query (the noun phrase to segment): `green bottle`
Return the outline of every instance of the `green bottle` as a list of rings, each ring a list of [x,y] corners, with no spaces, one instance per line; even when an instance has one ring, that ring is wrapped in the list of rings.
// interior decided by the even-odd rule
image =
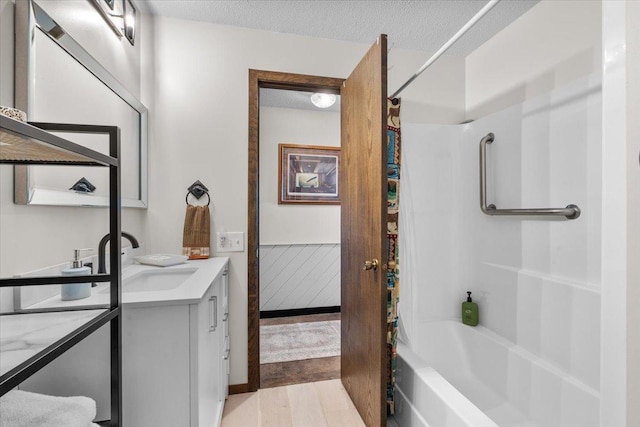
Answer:
[[[471,296],[472,292],[468,291],[467,294],[468,294],[467,301],[462,302],[462,322],[467,325],[474,326],[478,325],[478,318],[479,320],[478,311],[478,307],[477,303],[473,302]]]

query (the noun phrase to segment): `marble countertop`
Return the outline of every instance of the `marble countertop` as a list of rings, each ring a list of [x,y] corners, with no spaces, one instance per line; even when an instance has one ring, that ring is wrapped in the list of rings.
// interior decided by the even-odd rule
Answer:
[[[169,267],[160,267],[134,264],[123,269],[122,302],[123,309],[130,307],[184,304],[198,303],[210,286],[224,271],[228,258],[224,257],[215,257],[204,260],[187,261],[186,263]],[[74,330],[107,310],[79,310],[47,313],[25,313],[0,316],[0,376],[17,366]],[[194,272],[178,286],[167,289],[157,289],[133,292],[127,289],[127,281],[147,272],[176,274],[186,269]],[[70,308],[109,303],[109,282],[104,282],[93,288],[90,297],[72,301],[62,301],[59,294],[27,307],[35,309],[66,307]],[[146,288],[154,288],[151,280]]]
[[[0,375],[3,375],[76,329],[93,319],[107,310],[82,310],[82,311],[4,315],[0,317]]]

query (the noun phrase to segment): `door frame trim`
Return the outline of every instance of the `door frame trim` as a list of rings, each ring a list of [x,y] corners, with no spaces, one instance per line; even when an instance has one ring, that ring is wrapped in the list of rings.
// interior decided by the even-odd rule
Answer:
[[[320,91],[338,94],[345,79],[279,72],[249,69],[249,89],[248,100],[249,104],[248,137],[248,212],[247,257],[248,281],[247,287],[248,311],[248,352],[247,356],[248,370],[248,391],[257,391],[260,386],[259,333],[260,308],[259,301],[259,262],[258,258],[259,238],[259,88],[265,88],[313,92]]]

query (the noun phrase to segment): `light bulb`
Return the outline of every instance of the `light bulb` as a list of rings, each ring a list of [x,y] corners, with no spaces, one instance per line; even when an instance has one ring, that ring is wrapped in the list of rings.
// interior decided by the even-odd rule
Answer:
[[[327,108],[332,106],[336,101],[336,94],[318,93],[313,93],[310,98],[312,103],[319,108]]]

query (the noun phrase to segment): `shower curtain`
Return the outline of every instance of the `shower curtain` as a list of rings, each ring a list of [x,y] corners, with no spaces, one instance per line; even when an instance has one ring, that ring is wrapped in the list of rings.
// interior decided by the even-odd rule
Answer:
[[[397,329],[398,325],[397,304],[399,300],[398,216],[399,212],[400,157],[401,144],[400,129],[400,99],[396,98],[387,100],[387,164],[388,196],[387,205],[388,209],[387,226],[388,261],[387,278],[387,402],[389,413],[394,414],[395,410],[393,394],[395,384]]]

